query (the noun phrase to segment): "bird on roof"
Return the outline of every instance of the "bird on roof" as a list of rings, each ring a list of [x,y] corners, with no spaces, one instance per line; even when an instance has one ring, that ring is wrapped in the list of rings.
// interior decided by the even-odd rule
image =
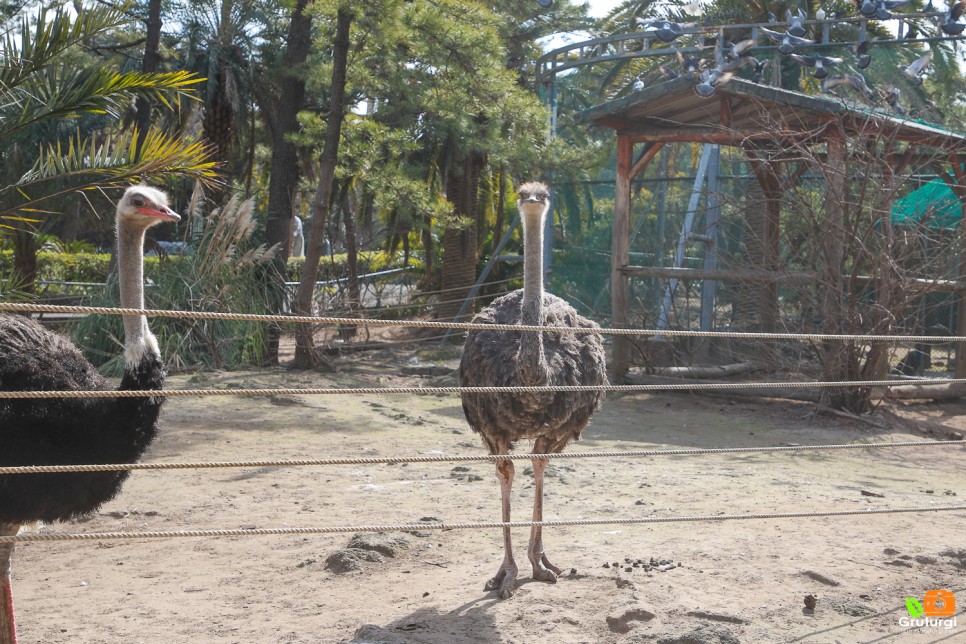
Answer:
[[[733,78],[733,72],[724,72],[717,68],[701,70],[700,78],[700,82],[693,87],[696,94],[704,98],[709,97],[713,95],[717,86],[727,82]]]
[[[660,40],[666,43],[671,43],[680,36],[681,36],[685,27],[690,25],[684,25],[668,21],[649,21],[642,26],[642,30],[646,35],[655,36]]]
[[[894,86],[889,86],[885,92],[879,91],[880,95],[889,107],[891,112],[901,117],[906,115],[906,111],[900,103],[900,89]]]
[[[792,53],[789,57],[798,64],[802,66],[815,68],[813,76],[818,79],[827,78],[829,69],[843,62],[842,58],[818,56],[805,56]]]
[[[861,93],[867,98],[871,100],[874,96],[865,79],[861,74],[846,73],[842,75],[828,77],[822,80],[821,89],[822,93],[833,94],[832,89],[842,86],[851,88]]]
[[[866,38],[849,46],[856,59],[856,64],[859,69],[865,69],[870,65],[872,58],[868,52],[871,44],[871,41]]]
[[[658,68],[662,76],[666,80],[673,80],[679,77],[681,75],[672,69],[668,65],[662,64]]]
[[[786,55],[793,53],[796,47],[814,43],[814,41],[806,38],[797,37],[787,33],[783,34],[760,26],[759,31],[773,42],[779,45],[778,50],[781,54]]]
[[[769,59],[760,60],[756,59],[752,59],[754,62],[754,70],[751,81],[757,84],[761,82],[765,68],[771,63]]]
[[[640,78],[636,78],[633,83],[632,87],[634,91],[640,91],[645,88],[645,84]]]
[[[966,28],[966,24],[958,21],[966,12],[966,0],[960,0],[951,5],[946,12],[940,25],[941,30],[946,34],[951,35],[961,35]]]
[[[695,56],[683,54],[680,50],[676,52],[678,61],[681,66],[682,74],[685,75],[697,75],[705,65],[706,61]]]
[[[802,22],[806,19],[806,17],[801,8],[798,8],[796,14],[792,14],[790,9],[786,9],[786,20],[789,25],[787,33],[793,36],[800,37],[805,36],[806,32]]]
[[[906,78],[915,85],[922,85],[923,81],[923,77],[926,68],[930,64],[932,57],[932,52],[930,51],[913,62],[908,65],[899,65],[898,67]]]

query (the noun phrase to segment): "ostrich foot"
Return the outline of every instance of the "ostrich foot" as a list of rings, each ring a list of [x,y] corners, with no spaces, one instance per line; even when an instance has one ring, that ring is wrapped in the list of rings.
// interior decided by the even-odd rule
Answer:
[[[501,599],[509,599],[515,591],[515,583],[518,571],[516,565],[511,565],[503,564],[494,577],[489,580],[485,585],[485,589],[489,591],[494,590],[498,590],[498,594]]]
[[[541,554],[539,559],[532,560],[533,572],[533,579],[551,583],[555,583],[563,571],[549,562],[545,554]]]

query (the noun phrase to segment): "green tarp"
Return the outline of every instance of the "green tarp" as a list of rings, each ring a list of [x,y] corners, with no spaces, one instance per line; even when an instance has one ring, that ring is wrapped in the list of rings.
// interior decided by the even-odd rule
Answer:
[[[953,229],[958,228],[962,213],[960,203],[956,196],[944,180],[940,178],[936,178],[921,187],[895,202],[892,211],[892,220],[894,225],[904,225],[908,226],[923,225],[936,229]]]

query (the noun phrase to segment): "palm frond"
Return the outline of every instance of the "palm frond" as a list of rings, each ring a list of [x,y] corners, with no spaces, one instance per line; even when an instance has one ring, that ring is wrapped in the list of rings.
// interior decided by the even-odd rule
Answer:
[[[207,147],[199,141],[187,141],[181,136],[172,136],[153,128],[148,133],[137,155],[137,130],[116,137],[97,134],[84,138],[80,136],[70,139],[66,145],[58,143],[41,150],[39,158],[33,169],[22,177],[16,184],[0,187],[0,217],[32,207],[44,201],[71,192],[99,187],[121,186],[150,177],[168,177],[172,175],[191,178],[210,184],[216,181],[215,164],[210,161]],[[48,189],[56,182],[56,190]]]

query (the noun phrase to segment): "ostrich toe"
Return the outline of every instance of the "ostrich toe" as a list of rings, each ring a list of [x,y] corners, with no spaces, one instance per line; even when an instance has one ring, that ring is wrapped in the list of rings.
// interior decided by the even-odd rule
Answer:
[[[562,572],[561,569],[550,563],[545,554],[541,554],[539,558],[531,559],[533,570],[533,579],[551,583],[555,583]]]
[[[515,564],[509,566],[504,563],[500,568],[495,576],[486,583],[485,589],[489,591],[494,590],[498,590],[498,594],[501,599],[509,599],[515,591],[515,584],[518,571]]]

